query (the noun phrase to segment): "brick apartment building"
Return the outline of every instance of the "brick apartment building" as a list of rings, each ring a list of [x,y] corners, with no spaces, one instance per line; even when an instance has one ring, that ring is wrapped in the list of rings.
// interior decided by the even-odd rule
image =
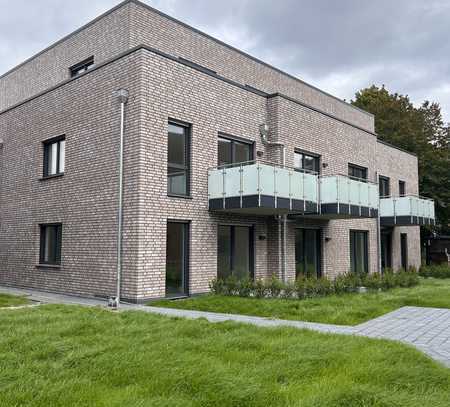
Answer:
[[[420,266],[420,225],[434,222],[434,202],[419,198],[417,157],[377,140],[373,116],[135,0],[127,0],[0,77],[0,284],[91,296],[116,296],[118,273],[121,298],[135,301],[208,292],[210,279],[231,275],[261,278],[273,275],[292,281],[298,273],[333,277],[343,272],[374,272],[384,267]]]

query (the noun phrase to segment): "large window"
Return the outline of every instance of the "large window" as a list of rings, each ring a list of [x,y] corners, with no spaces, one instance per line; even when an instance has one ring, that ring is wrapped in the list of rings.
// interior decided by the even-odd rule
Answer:
[[[44,224],[40,225],[40,264],[57,265],[61,265],[61,253],[62,231],[62,225],[58,223],[59,224]]]
[[[245,162],[253,160],[253,144],[222,136],[219,136],[218,141],[218,166],[224,165]]]
[[[363,274],[368,273],[368,231],[359,231],[351,230],[350,233],[350,253],[351,271],[352,273]]]
[[[189,225],[188,223],[175,222],[168,222],[167,227],[166,252],[166,296],[170,297],[183,296],[188,295],[188,247]]]
[[[43,173],[44,177],[48,177],[58,175],[63,175],[65,168],[65,136],[61,136],[44,142],[44,169]]]
[[[320,275],[320,230],[316,229],[302,229],[296,229],[295,240],[296,277],[303,276],[312,277],[310,276],[319,277]]]
[[[83,73],[90,69],[94,66],[94,57],[92,56],[85,60],[69,68],[70,73],[71,77],[74,77]]]
[[[388,229],[390,230],[382,230],[381,233],[381,266],[383,270],[387,268],[391,268],[392,266],[392,230]]]
[[[254,261],[253,244],[253,227],[237,226],[219,225],[218,230],[218,278],[224,279],[230,276],[233,276],[239,279],[247,278],[253,276],[253,265]]]
[[[386,197],[390,196],[390,180],[388,177],[380,176],[379,177],[379,196],[382,197]]]
[[[367,180],[368,176],[367,168],[359,166],[352,164],[348,164],[348,175],[352,178],[354,178],[360,180]]]
[[[295,151],[294,156],[294,165],[296,169],[302,170],[307,172],[320,173],[320,158],[319,156],[308,153],[297,151]]]
[[[169,121],[168,138],[168,195],[185,196],[189,195],[189,159],[190,127],[187,125]]]

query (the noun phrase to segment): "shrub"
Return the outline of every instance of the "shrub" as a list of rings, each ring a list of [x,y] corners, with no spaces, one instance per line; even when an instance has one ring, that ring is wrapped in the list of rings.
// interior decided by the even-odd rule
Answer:
[[[238,286],[239,282],[237,278],[233,276],[228,276],[225,281],[224,286],[223,294],[226,295],[233,296],[231,295],[236,295],[238,291]]]
[[[390,269],[386,268],[383,273],[382,278],[382,283],[381,288],[385,290],[393,288],[397,285],[397,279],[392,269]]]
[[[281,297],[285,299],[291,299],[293,298],[296,291],[295,283],[293,282],[289,282],[285,284],[283,290],[281,294]]]
[[[254,285],[254,294],[256,298],[263,298],[267,296],[267,287],[265,281],[261,279],[257,279]]]
[[[333,282],[327,278],[323,277],[318,278],[320,279],[316,279],[316,294],[319,296],[323,296],[330,295],[334,293],[334,289]]]
[[[432,265],[422,266],[419,270],[419,275],[426,278],[430,277],[443,279],[446,278],[450,278],[450,265],[446,264],[436,264]]]
[[[248,278],[246,278],[238,281],[237,288],[237,292],[240,297],[248,297],[252,295],[254,291],[254,284],[252,280]]]
[[[382,288],[382,276],[380,273],[376,272],[377,273],[371,273],[364,276],[362,280],[362,284],[369,289],[373,290],[377,290],[381,288]]]
[[[210,281],[209,286],[212,293],[216,295],[223,295],[225,290],[225,282],[221,279],[214,279]]]
[[[283,282],[278,279],[275,275],[272,275],[271,279],[269,281],[267,288],[268,294],[269,292],[270,297],[274,298],[278,298],[279,297],[282,290],[283,290],[284,286]]]

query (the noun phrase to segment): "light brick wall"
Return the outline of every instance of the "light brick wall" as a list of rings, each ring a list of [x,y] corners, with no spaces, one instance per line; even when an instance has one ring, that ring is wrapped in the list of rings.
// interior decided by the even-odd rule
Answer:
[[[399,180],[406,181],[406,194],[411,194],[415,195],[419,194],[418,177],[418,161],[416,156],[391,147],[382,143],[377,143],[376,149],[377,169],[379,174],[390,178],[390,187],[392,196],[399,196]],[[398,270],[401,266],[400,241],[400,233],[407,233],[408,249],[408,261],[409,265],[419,268],[421,264],[420,226],[409,226],[407,227],[397,227],[393,228],[392,241],[392,267]]]
[[[94,71],[62,87],[8,112],[0,115],[0,135],[4,140],[0,202],[0,283],[87,295],[114,295],[115,289],[119,132],[119,104],[111,93],[122,86],[129,88],[131,96],[127,111],[127,133],[125,147],[124,270],[135,270],[138,256],[137,243],[137,185],[139,146],[138,130],[139,120],[137,99],[140,91],[137,67],[141,57],[136,53],[100,70]],[[39,223],[62,222],[62,264],[60,268],[36,267],[39,261]],[[66,134],[66,163],[64,176],[41,181],[43,162],[43,140]],[[124,296],[132,296],[136,293],[137,279],[136,273],[124,273]]]
[[[122,86],[131,92],[126,111],[123,296],[135,300],[165,296],[166,229],[168,219],[190,221],[190,293],[208,292],[209,281],[217,274],[217,226],[223,224],[255,226],[255,277],[261,278],[280,273],[279,250],[279,226],[275,217],[208,212],[207,169],[217,165],[217,136],[220,131],[255,142],[255,151],[263,151],[263,160],[280,163],[280,149],[262,145],[258,129],[263,122],[269,125],[272,139],[286,143],[286,164],[293,165],[295,147],[321,155],[325,174],[347,173],[348,162],[368,167],[370,180],[375,180],[377,171],[392,178],[405,177],[408,192],[417,191],[417,162],[397,150],[380,144],[372,134],[280,96],[266,98],[147,50],[141,49],[8,111],[0,113],[0,137],[5,141],[0,153],[0,283],[87,295],[111,295],[115,294],[116,260],[119,106],[111,92]],[[31,75],[55,60],[58,73],[54,79],[59,82],[67,79],[67,67],[93,53],[103,60],[123,49],[143,41],[166,50],[204,64],[237,81],[272,91],[290,92],[305,101],[369,129],[373,124],[367,115],[209,39],[135,3],[127,3],[60,44],[52,48],[0,80],[6,95],[2,103],[10,104],[25,97],[25,88],[30,81],[36,82],[29,92],[38,92],[53,84],[51,77]],[[330,220],[300,218],[287,224],[287,279],[295,277],[295,228],[309,226],[322,228],[322,268],[325,274],[332,277],[350,270],[349,230],[356,229],[369,231],[370,271],[377,270],[376,220],[371,219]],[[191,163],[191,198],[167,197],[167,124],[169,117],[192,124]],[[39,223],[63,222],[62,265],[60,269],[36,268],[39,252]],[[63,177],[42,181],[42,141],[61,134],[66,134],[66,172]],[[410,264],[420,262],[419,228],[404,228],[408,234]],[[97,55],[97,50],[108,37],[112,47]],[[394,249],[394,263],[398,262],[399,246]],[[130,39],[125,35],[126,23],[130,22]],[[381,152],[384,158],[376,161]]]
[[[126,1],[109,13],[94,21],[80,31],[76,32],[0,78],[0,111],[63,81],[69,78],[69,67],[94,54],[96,63],[100,63],[126,50],[142,44],[156,48],[176,57],[180,56],[205,66],[215,71],[220,75],[246,85],[250,85],[269,93],[281,92],[369,130],[374,131],[373,116],[354,107],[303,82],[281,72],[181,23],[176,21],[137,1]]]
[[[107,14],[86,27],[53,46],[0,77],[0,112],[5,109],[54,86],[70,78],[69,67],[93,55],[97,64],[115,56],[130,48],[129,44],[130,32],[130,4],[125,4],[112,12]]]

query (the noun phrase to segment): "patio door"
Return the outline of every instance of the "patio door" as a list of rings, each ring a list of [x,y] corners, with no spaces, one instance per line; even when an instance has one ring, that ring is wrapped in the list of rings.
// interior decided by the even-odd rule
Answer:
[[[382,270],[386,269],[387,268],[392,268],[392,231],[388,230],[389,231],[382,230],[381,233],[381,262]]]
[[[187,223],[175,222],[168,222],[167,227],[166,254],[166,297],[178,297],[188,295],[188,236],[189,224]]]
[[[320,229],[300,229],[296,229],[295,247],[296,269],[296,277],[303,276],[313,277],[318,277],[321,275],[320,264],[320,253],[321,249],[320,240]]]

